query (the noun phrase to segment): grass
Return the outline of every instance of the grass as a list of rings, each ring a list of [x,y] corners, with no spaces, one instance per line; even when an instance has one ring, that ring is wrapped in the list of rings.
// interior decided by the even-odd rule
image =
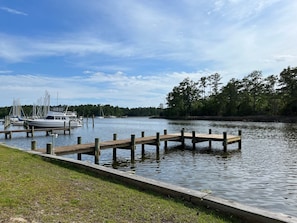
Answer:
[[[74,167],[45,161],[41,157],[0,145],[0,222],[12,222],[16,219],[20,219],[29,222],[106,222],[110,223],[127,222],[154,222],[167,223],[182,222],[217,223],[240,222],[231,216],[221,215],[217,212],[213,211],[169,198],[146,192],[142,192],[136,189],[103,178],[99,178]]]

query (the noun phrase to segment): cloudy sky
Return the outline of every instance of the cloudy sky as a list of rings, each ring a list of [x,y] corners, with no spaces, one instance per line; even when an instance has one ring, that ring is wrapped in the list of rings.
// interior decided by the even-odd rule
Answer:
[[[220,73],[225,84],[232,78],[242,78],[255,70],[261,70],[264,76],[280,73],[285,67],[297,65],[297,32],[296,23],[297,1],[293,0],[94,0],[0,0],[0,106],[11,106],[14,99],[19,99],[22,104],[34,104],[48,91],[51,96],[51,105],[62,104],[76,105],[85,104],[109,104],[122,107],[136,107],[157,106],[161,103],[166,103],[166,95],[185,78],[189,77],[195,81],[216,72]]]

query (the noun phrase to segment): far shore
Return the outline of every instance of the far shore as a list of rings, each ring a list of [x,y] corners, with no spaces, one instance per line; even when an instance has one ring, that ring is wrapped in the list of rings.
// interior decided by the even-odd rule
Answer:
[[[261,115],[258,115],[254,116],[185,116],[173,117],[169,117],[155,116],[150,118],[160,118],[172,120],[200,120],[219,121],[237,121],[256,122],[273,122],[292,123],[297,123],[297,116],[269,116]]]

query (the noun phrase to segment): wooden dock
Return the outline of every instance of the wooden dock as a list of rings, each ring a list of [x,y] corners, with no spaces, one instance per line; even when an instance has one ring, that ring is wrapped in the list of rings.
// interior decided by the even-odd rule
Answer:
[[[11,139],[13,134],[18,133],[26,133],[26,136],[29,137],[34,137],[34,133],[37,132],[45,132],[47,136],[51,134],[55,131],[63,131],[65,135],[66,134],[68,133],[69,134],[71,133],[71,129],[70,127],[56,128],[36,128],[32,127],[31,129],[24,129],[8,130],[4,130],[0,131],[0,134],[5,134],[5,139]]]
[[[142,155],[144,155],[144,145],[155,145],[157,153],[159,153],[160,143],[164,142],[165,151],[167,148],[167,142],[172,141],[181,142],[182,146],[185,146],[186,140],[191,140],[194,150],[196,146],[196,143],[205,142],[209,142],[209,148],[213,147],[212,146],[212,142],[215,141],[222,142],[224,151],[227,152],[227,144],[238,143],[238,149],[241,149],[241,131],[238,132],[238,135],[229,135],[225,132],[222,134],[212,134],[210,129],[208,134],[198,134],[194,131],[191,133],[187,133],[183,130],[179,133],[167,134],[167,130],[164,130],[164,134],[160,135],[159,131],[155,136],[144,136],[144,132],[141,133],[141,137],[137,138],[133,135],[128,139],[122,139],[118,140],[116,134],[113,135],[113,140],[100,142],[99,138],[95,138],[95,142],[93,143],[81,144],[81,137],[77,137],[77,144],[68,146],[62,146],[53,148],[52,142],[46,145],[46,149],[36,149],[36,141],[32,140],[31,149],[42,153],[60,155],[78,154],[78,159],[81,160],[81,155],[83,154],[94,155],[96,164],[99,164],[100,150],[107,149],[113,149],[113,160],[116,161],[116,153],[117,149],[127,149],[131,151],[131,162],[135,162],[135,153],[136,145],[142,145]]]

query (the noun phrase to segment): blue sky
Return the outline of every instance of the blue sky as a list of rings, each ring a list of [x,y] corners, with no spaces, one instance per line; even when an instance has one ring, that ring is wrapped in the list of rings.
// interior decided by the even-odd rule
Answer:
[[[161,103],[166,103],[166,95],[186,77],[196,81],[202,77],[218,72],[221,76],[224,84],[232,78],[240,79],[255,70],[261,70],[264,76],[280,73],[285,67],[297,65],[297,32],[296,23],[297,1],[291,0],[123,0],[10,0],[0,0],[0,106],[11,106],[14,99],[19,99],[22,104],[34,104],[48,91],[51,96],[51,104],[66,104],[70,105],[91,104],[109,104],[122,107],[138,107],[157,106]]]

